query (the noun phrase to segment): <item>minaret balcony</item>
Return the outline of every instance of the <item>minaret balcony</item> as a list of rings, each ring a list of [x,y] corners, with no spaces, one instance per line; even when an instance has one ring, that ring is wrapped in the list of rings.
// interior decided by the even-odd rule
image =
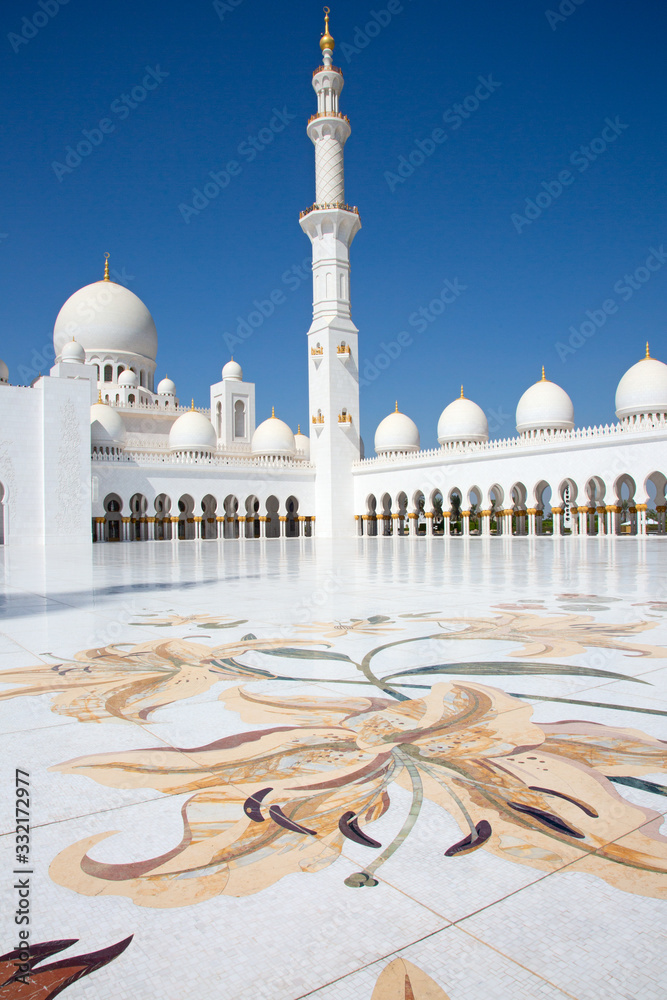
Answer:
[[[327,66],[321,65],[316,68],[313,72],[313,77],[322,72],[334,72],[343,75],[342,69],[333,65]]]
[[[350,206],[341,202],[337,202],[333,203],[316,203],[301,212],[299,218],[302,219],[314,211],[323,210],[330,210],[335,209],[349,212],[354,214],[359,215],[358,207],[354,206]]]
[[[324,118],[334,118],[343,120],[349,124],[349,117],[339,112],[327,111],[323,112],[319,112],[311,116],[308,121],[309,124],[316,120]]]

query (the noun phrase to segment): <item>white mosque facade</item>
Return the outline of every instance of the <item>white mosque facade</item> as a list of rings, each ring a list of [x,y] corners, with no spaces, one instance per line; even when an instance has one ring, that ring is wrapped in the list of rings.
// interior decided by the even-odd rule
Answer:
[[[374,458],[364,458],[360,433],[358,332],[351,318],[349,248],[361,226],[358,210],[345,203],[344,146],[350,134],[349,120],[338,110],[344,75],[332,64],[333,45],[328,20],[321,42],[323,61],[312,77],[318,106],[306,129],[316,151],[316,202],[299,219],[312,244],[313,316],[306,347],[309,381],[309,434],[297,433],[275,415],[256,425],[255,388],[232,358],[210,390],[210,409],[180,406],[175,383],[166,376],[156,384],[158,337],[150,312],[135,294],[110,279],[107,263],[104,278],[75,292],[62,307],[54,328],[55,366],[29,387],[10,385],[8,368],[0,361],[0,539],[3,543],[153,541],[224,538],[245,541],[268,537],[384,535],[568,535],[665,534],[667,453],[667,365],[647,354],[623,376],[616,391],[616,424],[576,429],[572,403],[566,392],[543,375],[518,401],[515,437],[490,441],[485,411],[463,394],[444,408],[437,426],[438,449],[422,450],[417,425],[396,407],[376,428]]]

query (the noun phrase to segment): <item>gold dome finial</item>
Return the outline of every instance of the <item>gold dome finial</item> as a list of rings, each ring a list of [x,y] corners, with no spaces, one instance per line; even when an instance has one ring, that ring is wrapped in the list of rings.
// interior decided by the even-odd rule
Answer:
[[[106,252],[105,255],[105,264],[104,277],[104,281],[110,281],[109,270],[109,261],[110,253]]]
[[[325,30],[320,41],[320,46],[323,52],[326,49],[333,51],[335,43],[333,38],[329,32],[329,16],[330,10],[328,6],[323,8],[325,15]]]
[[[396,400],[395,405],[395,412],[398,413],[399,411],[398,407],[398,403]]]
[[[194,411],[195,409],[194,405],[194,401],[192,398],[191,403],[191,411]]]
[[[541,381],[546,381],[545,371],[545,367],[543,365],[542,368]]]
[[[650,359],[649,344],[648,340],[646,343],[646,350],[645,359]]]
[[[272,406],[272,418],[275,418],[275,408],[276,407]]]
[[[461,385],[460,390],[460,397],[461,399],[465,398],[464,395],[464,390],[463,385]]]
[[[102,396],[101,389],[98,389],[98,404],[102,404],[103,400],[102,401]]]
[[[301,433],[300,424],[298,424],[298,429],[297,433],[300,435]]]

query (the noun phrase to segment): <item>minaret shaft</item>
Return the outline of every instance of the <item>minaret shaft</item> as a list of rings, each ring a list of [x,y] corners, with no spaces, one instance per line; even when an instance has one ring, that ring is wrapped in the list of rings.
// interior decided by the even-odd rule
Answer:
[[[316,203],[301,214],[300,225],[311,241],[313,254],[313,319],[308,335],[309,393],[311,416],[311,459],[316,464],[316,534],[320,537],[342,537],[355,535],[352,465],[360,456],[359,415],[359,375],[358,332],[351,319],[349,248],[361,225],[357,209],[345,205],[344,166],[344,146],[351,132],[349,120],[339,112],[339,100],[343,85],[342,72],[332,65],[333,38],[328,34],[328,16],[326,32],[322,39],[323,65],[313,75],[313,86],[318,98],[318,112],[308,121],[307,134],[315,146]]]

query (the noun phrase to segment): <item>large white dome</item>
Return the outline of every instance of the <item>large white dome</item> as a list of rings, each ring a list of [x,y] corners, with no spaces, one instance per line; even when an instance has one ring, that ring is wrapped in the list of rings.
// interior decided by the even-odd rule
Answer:
[[[376,430],[374,443],[376,454],[414,452],[420,450],[420,436],[417,426],[411,419],[396,408],[395,412],[390,414],[381,421]]]
[[[132,292],[123,286],[111,281],[102,280],[84,287],[73,294],[64,304],[57,317],[54,330],[54,347],[58,361],[65,345],[74,337],[87,353],[134,354],[155,362],[157,351],[157,333],[152,316],[141,300]]]
[[[572,402],[568,394],[561,387],[545,378],[543,373],[542,380],[529,387],[520,398],[516,412],[516,428],[518,433],[540,430],[570,430],[574,428],[574,411]]]
[[[215,451],[217,444],[217,439],[215,430],[209,419],[201,413],[193,409],[184,413],[173,423],[169,435],[168,444],[171,451]]]
[[[259,456],[274,457],[294,457],[296,453],[296,447],[294,435],[286,423],[272,415],[272,417],[262,422],[256,429],[253,435],[251,445],[252,453]]]
[[[124,423],[118,412],[107,404],[97,402],[91,408],[91,445],[98,447],[122,447],[125,441],[126,432]]]
[[[667,365],[657,359],[649,358],[647,344],[647,356],[632,366],[623,376],[618,385],[615,398],[616,414],[619,419],[637,415],[667,413]]]
[[[449,404],[443,411],[438,422],[437,432],[438,442],[442,444],[453,442],[487,442],[489,437],[488,422],[485,414],[480,406],[462,395],[462,396]]]

